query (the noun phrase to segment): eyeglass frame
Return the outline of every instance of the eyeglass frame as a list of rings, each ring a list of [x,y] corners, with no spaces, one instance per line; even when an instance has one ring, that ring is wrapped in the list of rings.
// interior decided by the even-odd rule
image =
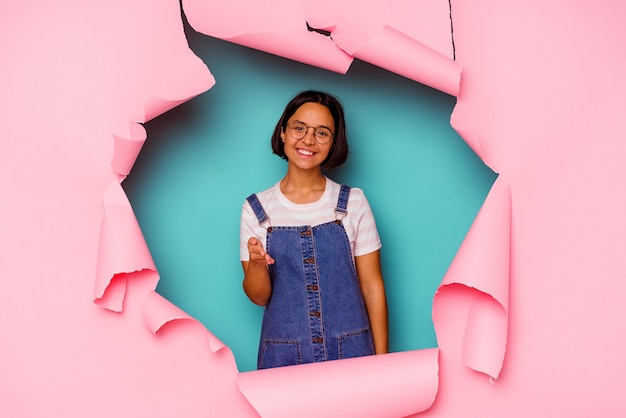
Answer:
[[[309,129],[313,129],[314,133],[313,137],[316,143],[320,145],[324,145],[331,141],[335,135],[335,132],[332,132],[332,130],[326,126],[321,125],[316,127],[307,125],[300,121],[295,121],[286,124],[286,128],[290,128],[294,124],[298,124],[302,125],[306,127],[306,131],[302,137],[298,138],[293,135],[290,129],[290,136],[296,140],[300,140],[304,138],[308,133]],[[318,128],[322,128],[326,129],[330,132],[330,136],[328,140],[324,142],[319,141],[316,135]]]

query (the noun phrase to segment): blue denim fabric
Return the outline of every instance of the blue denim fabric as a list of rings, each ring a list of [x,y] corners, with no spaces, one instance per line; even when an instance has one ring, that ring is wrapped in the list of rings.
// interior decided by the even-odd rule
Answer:
[[[259,369],[370,355],[375,353],[369,322],[352,257],[349,241],[341,219],[315,226],[271,226],[267,228],[266,250],[276,261],[269,269],[272,286],[272,295],[265,309],[257,365]],[[261,225],[268,220],[267,216],[255,195],[251,195],[248,199]],[[350,189],[343,185],[336,210],[336,214],[345,214]]]

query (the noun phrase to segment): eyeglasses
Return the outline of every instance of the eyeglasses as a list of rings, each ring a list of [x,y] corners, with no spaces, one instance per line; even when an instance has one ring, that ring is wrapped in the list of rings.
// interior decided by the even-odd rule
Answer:
[[[323,145],[329,142],[332,138],[334,134],[329,128],[322,126],[315,127],[307,125],[301,122],[295,122],[291,123],[288,123],[287,126],[289,133],[293,138],[298,140],[303,138],[308,134],[308,129],[314,129],[314,139],[318,144]]]

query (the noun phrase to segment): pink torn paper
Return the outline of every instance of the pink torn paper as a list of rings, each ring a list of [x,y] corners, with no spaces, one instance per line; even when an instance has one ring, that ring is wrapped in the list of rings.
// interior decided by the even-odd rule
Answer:
[[[3,2],[0,23],[2,57],[0,90],[5,101],[0,117],[3,131],[0,169],[5,199],[0,206],[0,228],[3,241],[0,275],[3,280],[2,315],[20,319],[5,322],[2,355],[11,361],[3,362],[0,384],[6,390],[0,406],[0,416],[53,416],[76,417],[146,416],[154,417],[257,416],[237,390],[235,365],[211,354],[191,321],[176,321],[171,338],[154,338],[134,309],[146,283],[126,279],[134,273],[115,273],[104,294],[117,297],[112,288],[127,292],[126,310],[118,316],[84,303],[94,288],[86,279],[94,276],[104,187],[111,178],[112,123],[142,122],[189,93],[181,84],[205,85],[199,59],[193,58],[185,43],[178,0],[115,0],[97,3],[65,0],[54,2]],[[513,194],[513,263],[511,270],[515,307],[508,311],[512,349],[497,386],[480,385],[484,375],[453,367],[456,360],[475,356],[468,350],[459,356],[448,344],[457,337],[442,329],[458,318],[460,346],[474,346],[472,324],[490,332],[488,320],[505,307],[489,293],[456,282],[441,287],[434,308],[440,346],[440,400],[422,416],[452,417],[567,416],[626,416],[623,399],[626,341],[623,331],[625,309],[623,273],[626,200],[623,193],[625,177],[623,129],[626,61],[620,43],[625,34],[626,5],[622,2],[514,2],[482,1],[454,2],[455,32],[464,69],[463,86],[455,112],[460,108],[467,130],[459,134],[475,139],[472,146],[488,165],[506,177]],[[381,3],[399,16],[417,22],[421,17],[387,1]],[[395,21],[386,24],[449,57],[420,36],[414,36]],[[255,19],[262,24],[276,12],[269,7]],[[170,69],[176,65],[189,69],[187,78]],[[281,393],[273,393],[267,402],[283,403]],[[454,301],[463,306],[463,315],[455,319]],[[179,96],[164,95],[163,90],[181,88]],[[375,6],[379,2],[369,2],[352,13]],[[223,8],[235,7],[238,2],[222,2]],[[345,411],[340,393],[336,402]],[[176,53],[185,50],[186,60]]]
[[[147,270],[156,272],[156,267],[153,260],[129,201],[119,182],[112,181],[108,186],[103,194],[104,213],[101,225],[101,229],[96,276],[94,302],[103,307],[118,312],[122,311],[125,292],[125,281],[128,275],[137,272]],[[155,286],[159,278],[155,275]]]
[[[336,72],[346,73],[354,57],[440,90],[454,96],[458,95],[461,68],[453,59],[453,52],[449,6],[447,2],[431,0],[425,1],[396,0],[389,3],[368,3],[366,7],[354,0],[293,2],[289,0],[276,0],[261,3],[250,0],[239,0],[229,3],[229,7],[209,0],[183,0],[183,7],[191,26],[200,33]]]
[[[459,312],[452,306],[448,309],[441,306],[455,305],[460,306],[458,302],[447,302],[448,295],[456,297],[470,298],[469,308],[462,313],[466,319],[463,338],[463,363],[470,368],[488,375],[495,379],[499,376],[505,356],[508,327],[508,307],[509,295],[511,203],[509,187],[503,177],[499,175],[446,274],[434,298],[433,311],[433,318],[440,348],[453,328],[448,324],[458,320]],[[469,293],[458,289],[459,284],[471,290]]]
[[[354,0],[304,0],[304,4],[307,21],[311,27],[332,32],[332,39],[343,49],[347,51],[354,51],[383,27],[390,26],[409,37],[418,41],[447,58],[454,59],[454,53],[451,35],[452,28],[449,2],[445,0],[392,0],[369,2],[365,5],[362,1]]]
[[[233,0],[228,3],[228,7],[223,3],[206,0],[183,0],[183,8],[191,26],[197,31],[207,35],[304,63],[336,72],[345,73],[352,62],[352,57],[336,47],[329,37],[308,30],[302,3],[289,0],[275,0],[262,2],[246,0]]]
[[[351,56],[437,89],[454,96],[458,95],[461,67],[454,59],[449,3],[438,0],[416,1],[410,0],[392,0],[384,2],[367,3],[367,7],[363,7],[363,3],[356,0],[317,0],[306,2],[307,20],[313,27],[331,32],[331,37],[338,47]]]
[[[459,91],[461,69],[459,64],[452,60],[392,27],[385,25],[351,54],[355,57],[385,69],[434,88],[456,97]]]
[[[259,414],[264,417],[297,417],[301,418],[336,417],[358,417],[362,418],[395,417],[402,417],[421,412],[432,406],[438,389],[438,348],[397,353],[269,369],[240,373],[238,378],[240,389]]]
[[[200,323],[194,318],[189,315],[171,302],[154,291],[150,291],[146,296],[143,306],[144,321],[147,327],[152,333],[156,335],[160,332],[162,328],[177,321],[191,321]],[[203,326],[200,325],[206,333],[212,353],[214,353],[226,347],[223,343]]]
[[[132,121],[128,126],[124,133],[114,134],[114,153],[111,165],[114,171],[121,175],[121,180],[129,174],[145,142],[147,135],[145,128],[141,125]]]

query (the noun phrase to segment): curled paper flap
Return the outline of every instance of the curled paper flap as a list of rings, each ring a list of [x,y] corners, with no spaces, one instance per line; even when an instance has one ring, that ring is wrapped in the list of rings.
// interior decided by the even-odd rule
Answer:
[[[122,135],[114,134],[114,153],[111,165],[114,170],[119,174],[125,176],[129,174],[133,166],[146,139],[146,131],[144,127],[137,123],[130,123],[128,129],[128,134]]]
[[[337,47],[330,38],[319,33],[300,30],[300,31],[271,32],[242,35],[227,39],[229,41],[303,63],[343,74],[347,72],[354,59]]]
[[[140,228],[127,197],[121,186],[118,182],[113,181],[109,183],[103,195],[104,207],[104,214],[102,219],[96,276],[94,302],[108,309],[120,312],[125,292],[120,288],[128,273],[146,270],[157,271]],[[111,295],[104,295],[111,290]],[[120,278],[114,281],[116,277]]]
[[[123,312],[123,304],[127,288],[127,276],[124,272],[113,276],[101,297],[95,299],[95,303],[105,308],[115,312]]]
[[[302,3],[289,0],[274,0],[270,3],[245,0],[235,0],[230,2],[227,8],[223,4],[208,0],[183,0],[183,8],[191,26],[198,32],[279,56],[340,73],[345,73],[352,62],[352,58],[336,46],[329,37],[308,30]],[[272,13],[267,13],[268,8],[272,8]],[[262,14],[264,19],[258,19]]]
[[[389,26],[385,26],[351,54],[355,57],[400,75],[437,89],[453,96],[457,96],[459,91],[461,68],[458,63],[401,32]]]
[[[495,379],[498,378],[504,360],[506,349],[508,321],[508,316],[502,305],[488,295],[481,292],[476,292],[468,315],[465,335],[463,341],[463,363],[473,369],[484,373]]]
[[[433,307],[433,317],[439,341],[443,340],[448,330],[446,325],[455,312],[441,308],[447,296],[452,297],[470,298],[463,338],[463,354],[464,364],[473,369],[485,373],[494,378],[498,377],[503,363],[506,346],[508,326],[509,273],[510,269],[510,212],[511,204],[509,187],[503,177],[499,175],[445,276],[435,296]],[[461,292],[456,286],[465,286],[470,292]]]
[[[215,85],[215,79],[201,59],[193,54],[189,50],[171,48],[168,56],[162,57],[163,61],[155,64],[160,66],[161,70],[166,72],[166,78],[171,82],[163,82],[163,75],[156,79],[158,72],[154,72],[154,78],[148,78],[145,83],[152,93],[144,102],[144,118],[139,122],[146,122],[205,92]],[[188,66],[172,65],[172,62],[188,62]],[[151,77],[151,73],[148,73],[147,77]],[[181,32],[183,30],[181,21]],[[169,42],[164,39],[164,43]]]
[[[431,407],[438,389],[438,348],[429,349],[293,366],[283,367],[240,373],[238,378],[241,391],[261,416],[266,417],[384,417],[403,417],[423,411]],[[280,394],[280,401],[276,400],[276,394]],[[314,401],[310,398],[314,389]]]
[[[502,305],[504,309],[508,310],[510,255],[510,245],[511,203],[509,185],[500,174],[494,183],[485,201],[454,259],[451,264],[442,282],[442,286],[454,283],[459,283],[479,290],[491,296]]]
[[[329,0],[305,1],[307,21],[313,27],[331,32],[331,37],[337,45],[349,55],[411,79],[438,89],[454,96],[458,95],[460,76],[460,67],[454,60],[450,11],[448,2],[429,0],[416,2],[411,0],[393,0],[368,4],[368,7],[363,7],[361,2],[354,0],[333,1]]]
[[[150,291],[146,296],[143,307],[143,316],[145,325],[152,333],[156,335],[166,326],[173,326],[178,321],[183,321],[187,320],[196,322],[201,326],[199,322],[188,314],[154,291]],[[207,335],[211,351],[215,353],[226,346],[221,341],[205,328],[203,328]]]
[[[385,25],[392,27],[409,37],[416,40],[450,59],[454,58],[452,35],[451,11],[449,2],[438,0],[392,0],[368,2],[366,8],[360,0],[304,0],[304,5],[307,23],[314,28],[332,32],[331,38],[344,50],[351,54],[368,39],[369,39]]]

